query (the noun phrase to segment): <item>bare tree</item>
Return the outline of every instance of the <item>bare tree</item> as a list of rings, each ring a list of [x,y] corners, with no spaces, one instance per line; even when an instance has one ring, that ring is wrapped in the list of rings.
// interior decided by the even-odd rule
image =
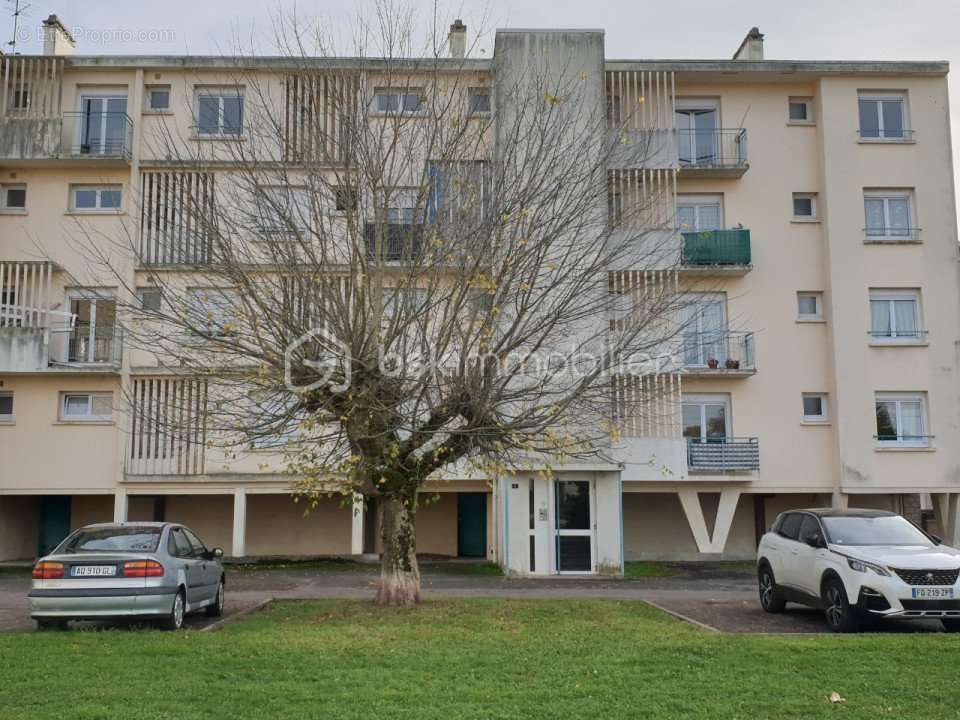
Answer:
[[[612,167],[639,167],[656,152],[657,134],[620,131],[605,102],[603,80],[547,59],[499,72],[494,85],[477,61],[450,59],[444,42],[386,2],[367,21],[359,23],[350,58],[335,56],[320,36],[303,37],[299,22],[284,22],[287,54],[280,60],[237,59],[232,92],[245,98],[242,110],[223,97],[199,106],[193,132],[215,130],[222,142],[198,144],[173,127],[145,141],[152,154],[180,172],[173,178],[143,178],[139,227],[112,241],[137,260],[138,283],[160,289],[163,302],[126,308],[126,344],[150,352],[167,371],[208,381],[205,411],[208,443],[239,454],[252,447],[275,447],[300,493],[311,499],[330,494],[376,498],[382,511],[382,567],[377,600],[403,606],[419,601],[420,578],[414,549],[418,493],[427,482],[467,468],[491,478],[519,467],[546,469],[609,452],[617,437],[618,414],[649,411],[642,397],[630,408],[612,403],[612,380],[667,352],[675,335],[678,298],[672,272],[679,259],[672,224],[670,183],[636,182],[628,194],[611,185]],[[130,286],[101,237],[86,236],[89,256]],[[417,34],[429,36],[425,47],[415,48]]]

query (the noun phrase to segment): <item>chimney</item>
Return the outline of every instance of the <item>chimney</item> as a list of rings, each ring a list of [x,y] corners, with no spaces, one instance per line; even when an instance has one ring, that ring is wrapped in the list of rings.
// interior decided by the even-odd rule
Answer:
[[[43,28],[43,55],[55,55],[59,56],[72,54],[75,48],[75,42],[69,31],[59,18],[55,14],[51,14],[47,19],[42,22]]]
[[[746,61],[760,61],[764,60],[764,35],[759,31],[758,27],[752,27],[733,56],[733,60]]]
[[[466,52],[466,27],[461,19],[456,19],[450,27],[448,38],[449,53],[452,58],[464,59]]]

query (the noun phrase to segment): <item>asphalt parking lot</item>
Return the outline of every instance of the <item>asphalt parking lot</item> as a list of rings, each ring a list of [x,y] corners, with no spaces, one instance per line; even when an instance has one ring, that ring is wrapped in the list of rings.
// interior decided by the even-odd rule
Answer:
[[[631,580],[593,578],[571,579],[565,578],[535,579],[459,574],[453,564],[424,569],[423,599],[447,597],[598,598],[647,601],[668,612],[710,630],[731,633],[764,633],[815,634],[828,632],[821,612],[792,605],[781,615],[764,614],[757,601],[753,571],[749,564],[694,563],[671,566],[677,570],[674,576]],[[256,566],[228,567],[225,616],[229,619],[272,599],[287,600],[330,598],[371,599],[377,575],[377,567],[347,564],[297,565],[293,564],[261,568]],[[30,586],[29,569],[5,569],[0,572],[0,631],[30,631],[34,626],[28,615],[26,596]],[[880,632],[941,632],[940,622],[887,622],[868,629]],[[199,631],[216,621],[201,614],[187,617],[186,627]],[[75,623],[75,627],[104,627],[103,623]]]

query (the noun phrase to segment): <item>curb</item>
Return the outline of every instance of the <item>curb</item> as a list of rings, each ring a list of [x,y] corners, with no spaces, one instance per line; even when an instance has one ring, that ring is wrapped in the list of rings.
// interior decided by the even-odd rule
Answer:
[[[244,609],[232,615],[199,629],[198,632],[214,632],[220,630],[227,624],[233,621],[244,617],[262,609],[270,604],[274,602],[274,598],[267,598],[250,607]]]
[[[653,601],[644,599],[642,601],[664,613],[695,626],[700,629],[705,631],[717,634],[722,634],[721,630],[675,611],[667,608]]]

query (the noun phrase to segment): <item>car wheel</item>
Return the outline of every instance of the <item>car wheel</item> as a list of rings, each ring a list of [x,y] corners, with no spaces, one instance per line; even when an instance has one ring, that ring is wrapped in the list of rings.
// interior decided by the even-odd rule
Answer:
[[[832,631],[840,633],[848,633],[857,632],[860,627],[860,619],[855,609],[849,604],[844,586],[838,578],[834,577],[827,580],[823,587],[823,602],[826,621]]]
[[[772,569],[769,566],[765,565],[760,568],[758,575],[758,588],[761,605],[764,610],[769,613],[779,613],[784,610],[786,602],[779,590],[776,584]]]
[[[945,619],[941,619],[942,624],[946,632],[953,633],[960,632],[960,619],[954,618],[949,618]]]
[[[225,599],[224,598],[224,583],[222,578],[218,585],[216,596],[213,603],[206,607],[206,615],[210,617],[220,617],[223,613]]]
[[[161,626],[164,630],[175,631],[182,628],[185,614],[185,598],[183,590],[179,590],[174,599],[169,615],[164,618],[161,622]]]
[[[37,629],[42,631],[49,630],[66,630],[68,621],[63,619],[51,618],[35,618]]]

